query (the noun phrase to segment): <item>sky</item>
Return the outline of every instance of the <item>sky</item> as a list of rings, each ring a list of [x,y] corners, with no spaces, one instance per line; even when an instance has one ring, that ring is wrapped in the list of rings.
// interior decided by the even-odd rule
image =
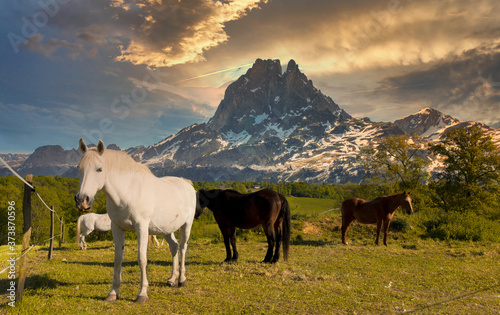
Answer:
[[[393,121],[414,113],[425,107],[432,107],[458,119],[476,121],[500,128],[500,0],[354,0],[350,1],[318,0],[108,0],[18,0],[0,2],[0,153],[29,153],[44,145],[60,145],[67,149],[76,148],[80,137],[90,144],[102,139],[106,145],[113,143],[122,148],[154,144],[188,126],[208,121],[220,102],[228,85],[246,72],[256,59],[279,59],[284,66],[293,58],[313,84],[354,117],[368,117],[374,121]]]

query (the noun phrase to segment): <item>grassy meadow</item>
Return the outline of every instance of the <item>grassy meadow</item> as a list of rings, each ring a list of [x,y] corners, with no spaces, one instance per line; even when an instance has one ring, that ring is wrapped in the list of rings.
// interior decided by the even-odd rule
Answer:
[[[237,238],[240,257],[238,263],[224,264],[225,250],[219,231],[208,210],[195,224],[188,251],[187,286],[180,288],[167,288],[166,283],[171,271],[171,258],[166,244],[161,247],[150,246],[148,256],[149,303],[143,304],[133,303],[139,288],[139,274],[136,240],[127,240],[122,276],[121,300],[110,303],[103,301],[110,288],[113,270],[113,249],[111,241],[89,242],[87,251],[81,251],[76,243],[69,243],[55,249],[53,260],[47,261],[47,246],[36,246],[29,254],[30,268],[25,288],[23,303],[13,308],[7,305],[7,273],[0,274],[0,311],[9,314],[93,314],[97,313],[122,314],[384,314],[500,314],[500,243],[446,242],[414,237],[411,229],[406,232],[391,231],[388,247],[374,245],[374,226],[354,225],[348,233],[349,246],[340,243],[340,211],[320,212],[338,207],[331,200],[289,197],[292,213],[292,243],[289,260],[272,265],[262,263],[267,245],[264,235],[259,229],[239,232]],[[8,258],[6,246],[0,246],[0,266],[2,270]],[[399,209],[397,215],[411,222]]]

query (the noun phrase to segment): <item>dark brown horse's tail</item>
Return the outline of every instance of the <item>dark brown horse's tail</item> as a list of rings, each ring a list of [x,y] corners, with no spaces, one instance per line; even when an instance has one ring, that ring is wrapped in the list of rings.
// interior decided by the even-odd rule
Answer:
[[[288,254],[290,245],[291,225],[291,213],[290,208],[288,202],[284,196],[281,196],[281,204],[282,202],[281,211],[282,216],[283,215],[282,231],[283,253],[285,262],[288,258]]]

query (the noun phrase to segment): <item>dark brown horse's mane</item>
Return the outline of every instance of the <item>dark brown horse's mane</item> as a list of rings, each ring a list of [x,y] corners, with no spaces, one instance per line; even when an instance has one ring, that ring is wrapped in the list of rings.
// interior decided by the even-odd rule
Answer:
[[[225,189],[220,191],[222,192],[235,195],[238,196],[240,196],[245,195],[233,189]]]
[[[242,194],[241,193],[233,189],[226,189],[222,191],[227,192],[238,194]]]

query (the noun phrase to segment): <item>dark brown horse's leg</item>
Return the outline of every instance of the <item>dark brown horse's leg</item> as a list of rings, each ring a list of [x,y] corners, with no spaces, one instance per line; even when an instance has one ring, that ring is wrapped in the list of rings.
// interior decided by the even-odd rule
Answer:
[[[273,250],[275,242],[275,237],[274,232],[272,226],[268,225],[264,225],[264,231],[267,238],[268,244],[268,249],[264,260],[262,261],[265,263],[270,263],[273,256]]]
[[[275,263],[279,260],[280,256],[280,250],[282,238],[282,232],[281,228],[282,220],[280,220],[278,219],[275,223],[274,228],[276,243],[275,249],[274,256],[271,262],[271,263]]]
[[[230,233],[230,228],[226,227],[220,227],[222,234],[223,234],[224,242],[226,250],[226,260],[225,258],[224,262],[230,262],[232,257],[231,255],[230,238],[231,234]]]
[[[229,236],[224,236],[224,242],[226,249],[226,260],[225,258],[224,262],[230,262],[231,260],[231,250],[229,240]]]
[[[386,247],[387,245],[387,238],[389,230],[389,226],[391,221],[387,219],[384,222],[384,237],[383,242]]]
[[[346,240],[346,235],[350,225],[354,219],[352,215],[344,214],[343,212],[342,217],[342,226],[341,230],[342,234],[342,243],[346,245],[348,244]]]
[[[381,219],[377,219],[377,224],[376,239],[375,244],[378,245],[379,245],[379,240],[382,226],[383,220]]]
[[[236,228],[232,227],[230,236],[231,235],[230,239],[232,248],[233,250],[233,254],[231,260],[236,262],[238,258],[239,255],[236,246]]]

